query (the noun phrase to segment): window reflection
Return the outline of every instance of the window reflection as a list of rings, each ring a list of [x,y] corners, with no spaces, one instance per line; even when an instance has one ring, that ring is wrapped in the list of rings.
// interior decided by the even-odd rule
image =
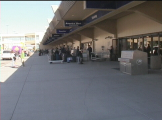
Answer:
[[[129,50],[133,50],[133,39],[127,39],[127,49]]]

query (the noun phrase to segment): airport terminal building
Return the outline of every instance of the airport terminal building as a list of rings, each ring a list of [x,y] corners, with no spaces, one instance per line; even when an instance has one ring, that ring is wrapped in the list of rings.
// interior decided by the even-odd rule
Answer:
[[[41,40],[43,36],[42,32],[34,32],[36,33],[32,33],[18,34],[0,34],[1,51],[6,50],[11,50],[13,46],[20,46],[25,49],[28,50],[34,50],[34,51],[38,49],[39,49],[39,45]]]
[[[148,43],[151,47],[151,55],[153,55],[156,47],[158,50],[158,56],[162,55],[162,6],[162,1],[62,1],[60,5],[54,14],[55,14],[46,31],[41,42],[40,47],[42,49],[49,49],[62,46],[64,45],[72,48],[77,46],[81,47],[86,51],[88,45],[92,45],[93,52],[100,54],[101,53],[107,53],[112,45],[114,49],[114,59],[117,60],[117,58],[121,57],[121,50],[140,50],[144,51],[144,48],[148,46]]]

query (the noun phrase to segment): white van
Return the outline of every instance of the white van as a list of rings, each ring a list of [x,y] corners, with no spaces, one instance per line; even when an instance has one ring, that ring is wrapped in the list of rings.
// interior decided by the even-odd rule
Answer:
[[[12,51],[8,50],[5,50],[3,51],[1,56],[2,60],[7,59],[12,59],[12,54],[15,54],[10,52]]]

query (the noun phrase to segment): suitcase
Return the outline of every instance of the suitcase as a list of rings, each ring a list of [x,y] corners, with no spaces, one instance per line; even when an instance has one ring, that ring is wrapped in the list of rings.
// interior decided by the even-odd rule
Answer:
[[[67,60],[68,63],[72,61],[72,57],[68,57]]]
[[[63,62],[67,62],[67,55],[65,53],[63,56]]]
[[[72,56],[72,62],[76,62],[76,56]]]

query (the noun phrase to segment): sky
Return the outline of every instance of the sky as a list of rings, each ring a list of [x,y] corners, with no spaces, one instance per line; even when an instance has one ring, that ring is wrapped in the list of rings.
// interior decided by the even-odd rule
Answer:
[[[61,1],[0,1],[0,33],[3,34],[23,33],[28,33],[41,32],[45,32],[47,27],[49,26],[48,20],[46,19],[53,19],[54,15],[53,9],[52,9],[51,5],[60,5]]]

